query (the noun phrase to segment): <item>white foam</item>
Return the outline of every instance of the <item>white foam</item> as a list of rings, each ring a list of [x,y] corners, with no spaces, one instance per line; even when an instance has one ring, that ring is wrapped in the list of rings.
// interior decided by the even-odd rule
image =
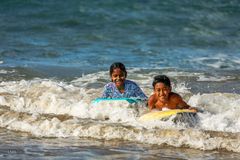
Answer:
[[[0,74],[4,74],[13,73],[16,71],[14,70],[10,71],[4,70],[0,70]]]
[[[226,144],[225,148],[229,147],[231,148],[228,150],[240,151],[238,147],[233,148],[229,146],[233,145],[230,139],[212,138],[208,139],[206,134],[202,132],[207,130],[227,133],[230,132],[237,134],[240,130],[240,95],[236,94],[217,93],[203,94],[199,94],[191,96],[188,102],[191,106],[196,107],[204,111],[198,114],[199,120],[195,127],[191,131],[187,132],[189,126],[179,123],[175,124],[171,118],[166,121],[157,120],[150,122],[141,122],[137,119],[147,111],[145,103],[137,104],[130,104],[125,101],[118,101],[102,102],[94,105],[90,102],[101,95],[102,88],[93,88],[87,89],[87,84],[98,82],[101,76],[105,77],[105,72],[98,75],[89,82],[85,81],[90,78],[88,74],[70,84],[47,79],[36,79],[29,81],[24,80],[20,81],[4,82],[0,82],[0,127],[4,127],[13,130],[23,131],[31,133],[36,136],[59,137],[67,137],[71,136],[88,137],[103,139],[112,139],[116,138],[126,140],[155,144],[161,144],[166,143],[170,145],[177,146],[187,145],[196,148],[205,149],[224,148],[220,143]],[[176,85],[177,91],[181,92],[188,93],[189,89],[182,83]],[[161,131],[170,129],[174,131],[167,132],[169,137],[164,137],[164,135],[154,135]],[[194,131],[197,128],[203,131]],[[182,135],[182,129],[186,135]],[[175,137],[175,130],[177,135]]]
[[[223,76],[225,77],[221,76],[223,77],[217,76],[214,77],[212,76],[200,75],[202,76],[198,76],[200,77],[196,80],[199,81],[212,81],[219,82],[228,80],[235,79],[233,77],[229,76]]]
[[[201,94],[195,95],[190,98],[188,103],[192,106],[198,107],[204,110],[204,112],[198,114],[200,118],[200,127],[205,130],[223,131],[232,132],[238,132],[240,131],[239,126],[240,118],[240,110],[239,106],[240,102],[240,95],[236,94],[218,93],[214,93],[212,94]]]
[[[45,117],[37,118],[32,118],[31,115],[24,114],[20,116],[20,113],[15,113],[8,111],[1,110],[0,120],[1,118],[0,125],[1,127],[5,127],[12,130],[24,131],[32,134],[39,137],[68,137],[72,136],[89,138],[93,138],[109,140],[115,139],[132,141],[133,142],[138,142],[151,144],[155,144],[159,145],[166,144],[177,147],[186,146],[193,148],[205,150],[220,149],[226,149],[230,151],[240,152],[239,142],[236,138],[232,137],[225,135],[229,133],[225,133],[224,135],[193,129],[178,130],[166,129],[150,129],[138,128],[125,125],[117,123],[108,123],[104,122],[80,120],[76,119],[62,120],[56,117],[50,118]],[[238,135],[234,136],[238,138]]]
[[[86,91],[82,88],[76,88],[71,85],[67,85],[63,83],[59,83],[47,80],[40,80],[26,81],[24,80],[19,82],[8,82],[0,83],[4,86],[0,90],[1,92],[8,93],[5,99],[5,101],[1,101],[1,105],[9,106],[12,110],[20,112],[26,112],[34,114],[51,114],[49,113],[58,114],[67,114],[75,116],[84,116],[83,109],[88,107],[87,100],[90,101],[86,95]],[[79,107],[82,107],[82,112],[79,112]]]
[[[209,67],[217,69],[222,68],[231,68],[235,70],[235,69],[239,68],[237,64],[239,64],[239,57],[228,57],[227,54],[220,53],[218,54],[217,54],[213,57],[204,57],[196,58],[192,60],[194,62],[205,66],[209,66]]]
[[[240,64],[240,58],[236,57],[235,57],[231,60],[235,63]]]
[[[41,79],[36,79],[31,81],[7,82],[2,82],[1,84],[0,93],[5,93],[0,95],[0,105],[5,106],[9,106],[11,110],[18,112],[28,113],[37,115],[42,114],[57,114],[55,115],[63,114],[80,118],[87,118],[103,120],[108,119],[113,122],[129,122],[138,125],[136,121],[137,117],[143,112],[146,111],[147,108],[132,106],[125,102],[107,102],[101,103],[97,106],[91,104],[91,101],[95,98],[101,96],[102,89],[88,89],[61,82]],[[239,95],[235,94],[230,94],[216,93],[214,94],[193,95],[189,100],[188,104],[194,107],[197,107],[206,111],[204,114],[199,114],[201,119],[201,127],[208,130],[227,131],[236,132],[240,130],[235,124],[239,124],[237,117],[240,117],[239,103]],[[175,87],[178,93],[189,93],[189,88],[185,88],[185,84],[178,84],[180,85]],[[157,125],[158,121],[155,126],[151,124],[152,125],[143,124],[147,127],[153,128]],[[212,120],[215,119],[223,124],[216,123],[218,122]],[[161,128],[164,124],[158,124]],[[227,120],[227,124],[225,124]]]
[[[173,86],[173,90],[177,93],[181,93],[179,94],[183,93],[181,94],[191,93],[190,90],[191,88],[190,87],[186,87],[186,85],[183,81],[182,83],[177,83],[177,84]]]
[[[99,119],[103,120],[108,119],[113,122],[130,122],[135,120],[135,119],[138,115],[138,109],[140,109],[140,106],[136,106],[135,104],[130,104],[126,101],[125,100],[121,101],[104,101],[97,103],[93,103],[89,108],[89,113],[93,119]],[[119,114],[120,113],[122,114]]]

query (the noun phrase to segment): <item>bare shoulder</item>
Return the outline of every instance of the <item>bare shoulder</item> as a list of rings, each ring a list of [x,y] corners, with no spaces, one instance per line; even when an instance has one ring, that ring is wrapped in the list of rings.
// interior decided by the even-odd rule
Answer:
[[[155,95],[153,94],[149,97],[148,101],[154,102],[155,101],[156,101]]]
[[[153,109],[155,105],[156,99],[154,95],[154,94],[150,96],[148,100],[148,106],[151,111]]]
[[[182,109],[187,109],[191,107],[182,99],[182,98],[179,94],[172,92],[171,95],[170,100],[171,98],[172,103],[176,104],[177,108]]]
[[[169,98],[172,100],[178,100],[179,101],[180,100],[181,102],[182,98],[179,94],[178,94],[174,92],[172,92],[169,94]]]

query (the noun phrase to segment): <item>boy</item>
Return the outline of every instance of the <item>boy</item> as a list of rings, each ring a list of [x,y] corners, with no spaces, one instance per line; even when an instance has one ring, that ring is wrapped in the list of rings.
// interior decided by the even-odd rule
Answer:
[[[154,88],[154,94],[150,96],[149,100],[148,101],[148,105],[150,110],[155,109],[162,110],[163,108],[174,109],[190,109],[190,107],[182,98],[179,94],[172,92],[171,91],[171,83],[168,77],[164,75],[157,75],[159,76],[155,76],[152,84]]]

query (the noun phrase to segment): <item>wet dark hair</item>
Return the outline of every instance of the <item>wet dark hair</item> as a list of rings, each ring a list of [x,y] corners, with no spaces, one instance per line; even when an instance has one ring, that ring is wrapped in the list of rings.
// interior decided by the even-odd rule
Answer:
[[[156,77],[155,75],[152,85],[154,88],[157,83],[162,83],[167,86],[170,87],[171,87],[171,83],[169,78],[165,75],[157,75]]]
[[[110,71],[109,69],[110,76],[112,76],[113,70],[117,68],[120,68],[122,72],[123,71],[125,75],[126,78],[127,76],[127,72],[125,66],[125,65],[120,62],[117,62],[113,63],[110,67]]]

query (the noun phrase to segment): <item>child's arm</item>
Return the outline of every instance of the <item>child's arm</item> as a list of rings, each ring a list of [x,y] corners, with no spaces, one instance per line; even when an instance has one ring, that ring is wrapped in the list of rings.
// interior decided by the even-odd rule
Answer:
[[[151,95],[148,100],[148,106],[151,111],[154,107],[156,102],[154,95]]]
[[[179,109],[187,109],[191,108],[186,102],[181,99],[181,102],[180,100],[177,106]]]
[[[114,94],[111,92],[114,92],[110,89],[112,88],[108,86],[110,85],[108,84],[104,86],[104,90],[102,96],[102,98],[112,98],[112,96],[110,95]]]
[[[134,91],[133,89],[135,97],[138,97],[142,99],[143,100],[147,100],[147,97],[139,86],[134,82],[135,86]]]
[[[181,98],[181,100],[178,105],[177,107],[180,109],[187,109],[192,110],[196,112],[199,111],[195,108],[190,106]]]
[[[181,96],[175,93],[174,92],[174,96],[172,96],[172,100],[174,100],[176,105],[176,108],[179,109],[187,109],[191,108],[182,98]]]

